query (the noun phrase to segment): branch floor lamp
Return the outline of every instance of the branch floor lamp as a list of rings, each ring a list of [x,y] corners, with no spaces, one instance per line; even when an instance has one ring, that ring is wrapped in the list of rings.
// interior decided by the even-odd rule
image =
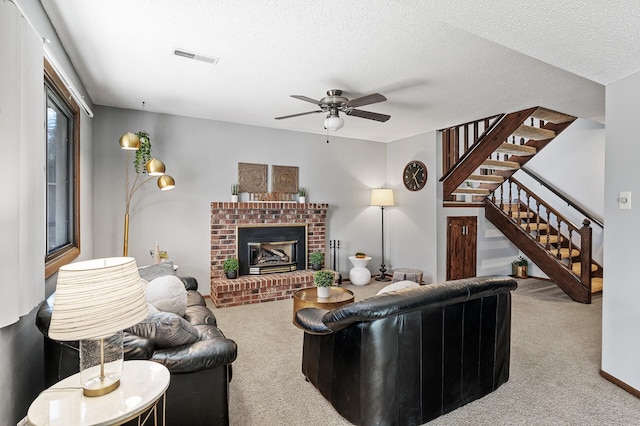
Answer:
[[[393,190],[381,188],[382,189],[373,189],[371,193],[371,199],[370,206],[379,206],[381,209],[381,216],[382,220],[381,225],[382,254],[382,261],[380,271],[380,275],[374,280],[379,281],[391,281],[386,275],[385,260],[384,248],[385,250],[384,239],[384,208],[387,206],[394,206],[394,199]]]
[[[129,213],[131,200],[135,192],[146,183],[157,177],[157,184],[161,191],[172,190],[175,186],[175,180],[169,175],[165,174],[165,166],[163,162],[155,158],[151,158],[144,166],[144,171],[149,177],[141,182],[138,182],[141,172],[137,172],[132,185],[130,187],[129,180],[130,156],[131,152],[140,149],[141,142],[138,135],[131,132],[124,133],[119,141],[121,148],[127,151],[126,170],[126,203],[124,225],[123,256],[128,256]]]

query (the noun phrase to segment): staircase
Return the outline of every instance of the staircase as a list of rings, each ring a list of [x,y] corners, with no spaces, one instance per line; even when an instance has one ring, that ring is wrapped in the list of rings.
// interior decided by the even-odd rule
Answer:
[[[592,294],[602,292],[602,285],[603,267],[593,260],[591,254],[591,232],[590,221],[585,219],[580,227],[570,221],[517,180],[512,177],[487,199],[485,205],[485,216],[555,283],[574,300],[583,303],[591,303]]]
[[[485,206],[485,218],[490,221],[573,300],[583,303],[590,303],[592,294],[602,291],[602,267],[591,259],[591,232],[590,223],[586,218],[581,227],[572,223],[522,184],[512,177],[516,171],[574,121],[575,117],[538,107],[534,107],[518,112],[494,116],[442,130],[443,150],[443,198],[445,206],[468,205]]]
[[[445,202],[461,202],[455,196],[471,196],[464,199],[471,199],[463,202],[481,202],[533,156],[542,149],[574,121],[575,117],[540,107],[534,107],[518,112],[493,116],[441,130],[443,142],[443,176],[440,180],[443,184],[443,195]]]

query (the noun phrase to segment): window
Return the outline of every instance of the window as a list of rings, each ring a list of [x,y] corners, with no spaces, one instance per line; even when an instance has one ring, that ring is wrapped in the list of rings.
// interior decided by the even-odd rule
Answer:
[[[46,197],[46,243],[45,276],[48,277],[57,272],[60,266],[68,263],[80,254],[79,194],[79,109],[60,79],[49,63],[45,60],[45,89],[46,105],[45,112],[46,134],[46,178],[47,182]]]

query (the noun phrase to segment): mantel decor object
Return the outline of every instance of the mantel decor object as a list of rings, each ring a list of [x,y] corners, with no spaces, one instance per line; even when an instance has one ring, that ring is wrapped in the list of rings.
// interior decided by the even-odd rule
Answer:
[[[266,193],[268,190],[268,182],[267,178],[268,168],[267,164],[238,163],[238,192],[259,193]]]

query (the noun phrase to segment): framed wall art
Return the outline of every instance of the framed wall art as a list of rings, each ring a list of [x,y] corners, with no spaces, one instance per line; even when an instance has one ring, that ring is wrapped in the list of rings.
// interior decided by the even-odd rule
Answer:
[[[261,193],[266,193],[268,189],[268,166],[265,164],[243,163],[238,163],[238,192]]]
[[[279,193],[298,193],[298,166],[280,166],[272,165],[272,191]]]

